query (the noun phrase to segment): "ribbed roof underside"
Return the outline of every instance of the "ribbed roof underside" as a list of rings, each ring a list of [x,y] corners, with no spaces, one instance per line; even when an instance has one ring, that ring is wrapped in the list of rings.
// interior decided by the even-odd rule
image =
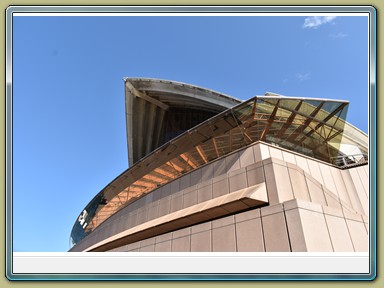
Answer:
[[[223,111],[240,103],[241,101],[226,95],[210,90],[187,84],[156,79],[134,78],[125,78],[126,112],[128,148],[129,165],[132,165],[145,156],[175,136],[187,130],[209,118]],[[183,113],[190,117],[176,117],[174,114],[183,109]]]

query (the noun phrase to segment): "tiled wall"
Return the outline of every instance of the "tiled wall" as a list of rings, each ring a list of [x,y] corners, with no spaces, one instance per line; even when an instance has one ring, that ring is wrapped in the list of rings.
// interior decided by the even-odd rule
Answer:
[[[368,252],[368,240],[367,219],[353,214],[343,214],[339,210],[304,201],[294,199],[283,203],[249,211],[196,225],[186,228],[127,245],[111,250],[117,252],[141,252],[145,251],[180,252],[293,252]]]
[[[361,215],[368,215],[368,174],[367,165],[347,170],[341,170],[298,154],[294,154],[265,144],[255,144],[204,166],[175,180],[143,197],[121,210],[103,223],[83,241],[78,244],[73,251],[80,251],[113,235],[142,223],[173,212],[259,183],[266,182],[270,206],[197,225],[120,247],[118,251],[269,251],[314,251],[318,248],[328,251],[339,251],[338,244],[331,244],[340,238],[335,232],[337,228],[352,235],[360,235],[363,227],[367,230]],[[339,212],[338,216],[296,207],[294,211],[287,213],[281,203],[289,203],[294,199],[299,199],[300,203],[311,203],[328,208]],[[325,226],[329,231],[330,238],[319,246],[313,245],[311,227],[307,224],[306,219],[312,219],[307,223],[323,223],[317,231],[326,232]],[[342,226],[340,218],[345,219],[348,213],[354,217],[358,216],[360,221],[349,219],[343,220],[346,226]],[[351,251],[355,251],[359,244],[354,244]],[[287,218],[301,220],[288,222]],[[328,219],[324,224],[320,218]],[[299,241],[301,235],[306,242]],[[321,213],[321,217],[315,213]]]

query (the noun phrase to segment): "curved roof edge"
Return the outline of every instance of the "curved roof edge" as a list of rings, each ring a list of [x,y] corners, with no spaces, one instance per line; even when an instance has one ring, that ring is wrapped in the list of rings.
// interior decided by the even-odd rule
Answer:
[[[166,142],[170,135],[179,134],[201,122],[217,114],[242,102],[242,101],[231,96],[208,89],[180,82],[166,80],[147,78],[130,78],[123,78],[125,85],[126,117],[126,123],[129,165],[131,166],[139,160]],[[185,119],[180,121],[179,127],[173,127],[171,132],[168,119],[172,119],[173,115],[177,114],[177,110],[182,111],[189,111],[188,115]]]

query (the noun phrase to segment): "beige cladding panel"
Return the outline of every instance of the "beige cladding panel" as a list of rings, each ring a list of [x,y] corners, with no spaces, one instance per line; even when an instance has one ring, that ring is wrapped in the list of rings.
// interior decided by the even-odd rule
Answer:
[[[245,168],[241,168],[237,170],[229,173],[228,175],[229,181],[229,187],[230,193],[247,187],[248,186],[247,183],[246,170]]]
[[[170,213],[183,209],[183,195],[182,191],[171,196],[170,207]]]
[[[180,178],[180,190],[186,189],[187,188],[191,186],[190,181],[190,175],[189,173]]]
[[[292,252],[307,252],[307,245],[306,245],[304,233],[301,221],[301,216],[299,210],[299,208],[293,208],[295,209],[290,209],[286,211],[285,212],[286,222],[287,220],[287,226]]]
[[[236,152],[229,155],[230,156],[225,157],[226,166],[227,170],[227,172],[232,172],[230,171],[238,170],[240,167],[240,161],[239,152]]]
[[[365,252],[369,251],[368,235],[363,222],[356,221],[348,219],[346,219],[347,224],[350,235],[354,246],[355,252]]]
[[[273,171],[276,183],[276,187],[278,195],[278,199],[279,203],[281,203],[290,200],[294,198],[292,189],[291,180],[288,171],[287,167],[279,164],[273,163]]]
[[[148,204],[147,212],[148,218],[148,220],[156,219],[157,218],[159,214],[158,215],[159,203],[161,201],[155,201],[155,202]]]
[[[201,168],[202,178],[201,176],[201,181],[207,181],[213,178],[214,172],[214,168],[212,163],[206,165]]]
[[[185,208],[189,207],[198,203],[198,201],[197,186],[195,185],[193,186],[188,188],[183,191],[183,208]]]
[[[357,187],[355,187],[350,171],[352,171],[352,169],[347,169],[349,170],[342,170],[341,173],[343,179],[346,187],[347,192],[348,190],[348,195],[350,199],[352,207],[355,211],[359,213],[364,214],[367,209],[364,209],[361,202],[357,191],[356,192]]]
[[[240,158],[240,166],[242,167],[246,167],[254,163],[255,163],[254,152],[252,147],[249,147],[239,152]]]
[[[305,209],[277,210],[278,204],[295,198],[340,209],[342,204],[344,211],[364,212],[361,202],[367,205],[366,186],[361,180],[366,173],[364,166],[347,170],[339,170],[296,155],[290,157],[286,151],[281,152],[282,158],[291,162],[296,161],[298,166],[273,158],[239,168],[252,162],[246,155],[253,155],[257,160],[257,151],[264,155],[271,154],[278,156],[275,148],[262,144],[256,144],[244,150],[234,153],[235,157],[223,158],[180,177],[131,204],[100,225],[97,230],[86,238],[86,243],[79,243],[78,248],[84,247],[80,251],[114,235],[143,223],[182,209],[219,197],[246,187],[266,182],[269,206],[262,208],[262,216],[239,221],[236,213],[236,222],[226,225],[198,232],[193,228],[189,236],[182,236],[142,247],[134,248],[128,245],[132,251],[276,251],[322,251],[350,251],[351,245],[341,243],[348,242],[344,232],[347,227],[355,250],[359,251],[367,251],[367,224],[355,220],[348,220],[348,225],[343,225],[341,216],[327,215]],[[332,183],[325,186],[337,190],[326,189],[318,182],[318,178],[325,179],[332,179]],[[231,210],[242,209],[246,207],[239,202],[227,207]],[[220,212],[211,210],[213,216],[232,212],[221,208]],[[201,214],[195,221],[206,221],[211,219],[206,215]],[[220,235],[229,235],[227,244],[219,239]],[[305,173],[307,168],[311,175]],[[342,198],[338,199],[337,191]],[[238,168],[230,171],[233,166]],[[225,162],[231,166],[226,167]]]
[[[344,218],[325,214],[325,217],[330,236],[331,239],[334,252],[354,252],[354,250],[347,226]]]
[[[172,237],[171,250],[173,252],[189,252],[191,249],[191,231],[190,233],[191,228],[188,228],[190,227],[179,230],[178,230],[172,233]]]
[[[368,179],[369,179],[364,168],[365,167],[369,167],[366,165],[364,166],[356,167],[355,169],[357,172],[359,176],[359,178],[363,186],[368,197],[370,193],[369,192],[369,183]]]
[[[259,146],[259,154],[261,159],[259,160],[262,160],[270,158],[271,156],[269,148],[269,146],[261,144]],[[256,151],[255,152],[256,154]]]
[[[172,234],[171,233],[167,233],[156,237],[155,248],[155,252],[171,252],[171,238]]]
[[[221,158],[213,163],[214,175],[214,177],[220,176],[220,175],[228,173],[227,172],[227,168],[225,160],[225,158]]]
[[[310,174],[310,171],[307,158],[306,158],[298,155],[294,155],[298,168],[299,167],[305,171],[306,173]]]
[[[252,146],[253,150],[254,158],[255,156],[255,161],[256,163],[261,161],[263,160],[262,155],[261,149],[263,149],[260,147],[264,145],[262,144],[258,143]]]
[[[332,174],[330,166],[322,163],[319,163],[319,167],[322,175],[322,177],[324,180],[324,186],[328,188],[329,190],[334,192],[335,194],[336,192],[337,197],[339,197],[337,188],[334,181],[334,178]]]
[[[191,251],[194,252],[211,252],[212,250],[212,237],[211,222],[201,224],[191,227]]]
[[[264,244],[262,224],[260,214],[260,209],[253,210],[241,213],[235,215],[236,225],[236,232],[237,252],[264,252],[265,250]]]
[[[270,155],[270,157],[278,159],[284,161],[282,150],[274,148],[275,147],[269,147]]]
[[[341,201],[345,202],[349,207],[352,207],[352,204],[342,176],[340,170],[332,167],[331,169],[333,178],[335,183],[336,188]]]
[[[222,175],[217,177],[213,179],[212,186],[212,198],[214,198],[225,195],[229,193],[229,185],[227,173]]]
[[[266,181],[265,178],[264,172],[264,168],[261,161],[260,163],[253,164],[246,167],[246,173],[248,186],[251,186],[259,184]]]
[[[304,209],[299,209],[300,217],[302,225],[303,231],[308,252],[332,252],[333,249],[328,230],[325,220],[324,214],[317,212]]]
[[[287,163],[291,163],[292,164],[297,165],[296,158],[295,160],[295,155],[291,153],[284,151],[282,151],[283,155],[283,160],[287,162]]]
[[[210,180],[203,183],[197,185],[197,199],[198,203],[201,203],[209,200],[213,198],[211,197],[215,198],[212,195],[212,180]]]
[[[232,252],[236,251],[236,241],[234,221],[234,216],[227,217],[212,221],[212,232],[213,252]]]
[[[354,169],[349,169],[351,177],[355,187],[356,187],[356,190],[358,198],[364,211],[364,214],[366,215],[370,214],[368,212],[369,203],[368,202],[368,194],[364,186],[365,186],[361,180],[360,176],[356,168]]]
[[[264,166],[265,178],[268,196],[269,202],[270,205],[274,205],[280,203],[279,198],[276,181],[272,163],[269,164],[265,165]]]
[[[310,197],[308,189],[306,180],[304,174],[304,172],[296,166],[288,165],[288,167],[289,177],[290,177],[293,190],[294,198],[302,199],[303,200],[310,201]]]
[[[312,177],[320,183],[324,185],[324,180],[321,173],[320,169],[319,164],[317,161],[309,160],[307,160],[308,166],[309,166],[310,174]]]
[[[281,204],[276,205],[262,208],[261,209],[261,216],[264,236],[265,246],[265,252],[290,252],[291,250],[288,236],[286,223],[284,213]]]

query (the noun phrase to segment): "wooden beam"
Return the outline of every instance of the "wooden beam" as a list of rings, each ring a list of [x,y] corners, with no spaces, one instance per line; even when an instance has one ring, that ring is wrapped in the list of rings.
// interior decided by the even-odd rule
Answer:
[[[286,122],[282,127],[278,133],[277,137],[280,138],[282,138],[282,136],[290,125],[291,125],[293,121],[297,114],[296,112],[299,110],[303,102],[303,100],[301,100],[294,109],[291,113],[291,114],[288,118]]]
[[[180,156],[184,161],[188,163],[188,165],[190,165],[193,169],[197,168],[197,165],[192,162],[185,154],[181,154]]]
[[[199,146],[201,145],[198,145],[195,147],[200,156],[206,164],[207,162],[208,164],[208,161],[201,147]]]
[[[310,136],[317,130],[322,126],[327,124],[326,122],[330,119],[346,106],[349,104],[347,103],[341,103],[340,106],[331,113],[322,121],[318,124],[316,126],[313,130],[309,131],[305,136],[305,137],[309,137]],[[328,126],[330,126],[328,123],[327,127]],[[335,127],[333,126],[331,126],[331,127]]]
[[[216,139],[213,137],[212,139],[214,147],[216,153],[218,158],[220,157],[220,155],[217,144]]]
[[[312,112],[309,116],[305,121],[303,125],[298,127],[288,138],[288,141],[292,141],[297,138],[304,129],[308,127],[308,125],[312,122],[314,118],[318,113],[321,109],[325,102],[323,100]]]
[[[259,140],[264,141],[267,133],[268,133],[270,128],[273,123],[277,112],[279,108],[278,104],[279,106],[280,98],[276,103],[274,109],[271,114],[268,120],[267,121],[268,123],[266,124],[264,129],[259,139]]]

